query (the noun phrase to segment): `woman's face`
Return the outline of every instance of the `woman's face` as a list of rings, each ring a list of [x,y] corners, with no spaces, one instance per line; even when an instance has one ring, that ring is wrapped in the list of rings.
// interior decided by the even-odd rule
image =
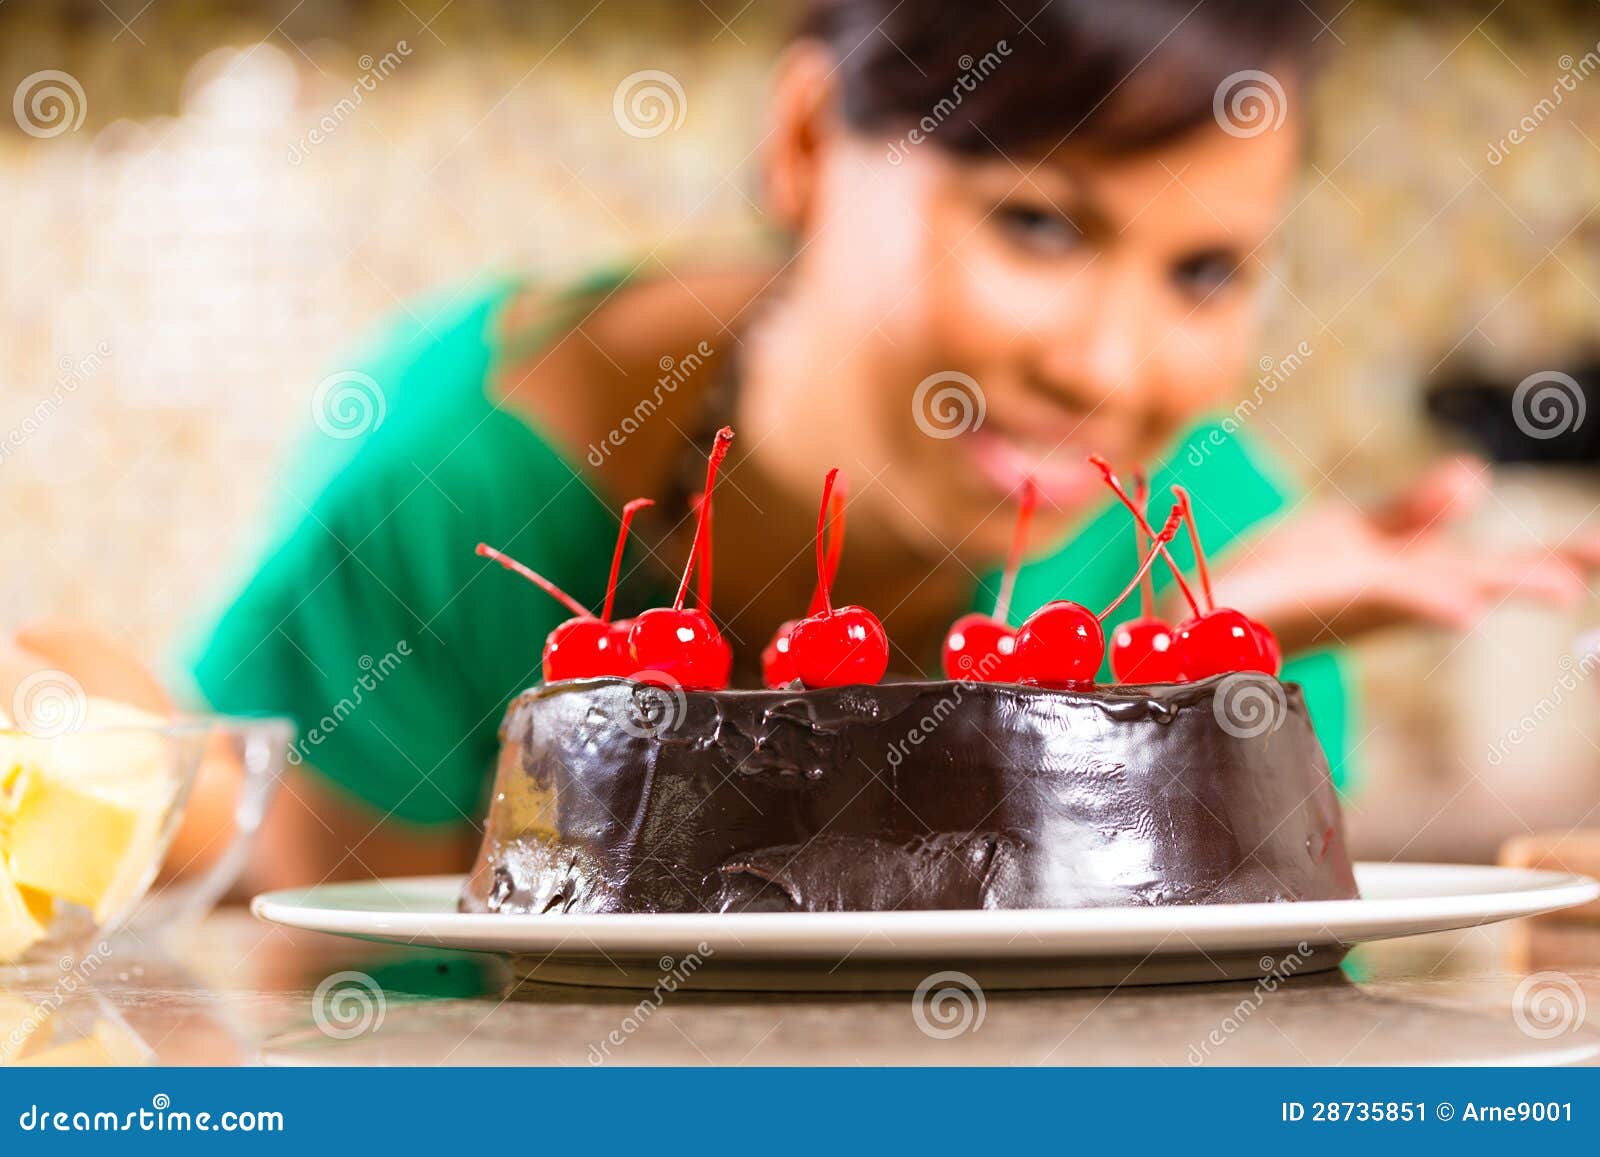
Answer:
[[[940,150],[935,139],[909,148],[842,130],[813,149],[792,295],[823,341],[810,351],[805,395],[779,406],[789,457],[811,477],[839,464],[853,477],[852,505],[868,503],[908,540],[980,562],[1003,554],[1014,513],[1009,498],[1031,473],[1042,497],[1035,546],[1060,537],[1106,494],[1086,456],[1098,452],[1123,470],[1149,462],[1192,420],[1237,390],[1254,339],[1256,314],[1272,238],[1297,166],[1298,133],[1293,124],[1246,140],[1208,124],[1167,147],[1114,159],[1062,148],[1046,159],[961,159]]]

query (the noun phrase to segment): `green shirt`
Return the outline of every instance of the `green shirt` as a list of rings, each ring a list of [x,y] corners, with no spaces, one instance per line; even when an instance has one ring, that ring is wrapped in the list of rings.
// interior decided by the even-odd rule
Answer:
[[[281,481],[282,509],[267,552],[207,635],[192,668],[201,692],[218,711],[291,715],[302,729],[293,760],[311,765],[346,793],[402,820],[427,825],[477,820],[495,755],[498,724],[509,700],[539,679],[542,639],[568,613],[473,554],[483,540],[519,556],[590,607],[603,599],[603,566],[615,541],[616,515],[585,481],[580,465],[516,414],[495,406],[487,386],[499,360],[495,319],[521,283],[499,279],[438,302],[423,301],[324,384],[313,404],[319,428],[298,467]],[[1214,551],[1286,508],[1288,488],[1242,438],[1207,424],[1192,432],[1152,477],[1156,493],[1180,481],[1201,497],[1204,544]],[[1056,554],[1025,566],[1016,584],[1014,618],[1057,596],[1102,606],[1122,588],[1137,562],[1127,514],[1108,506]],[[1341,661],[1324,652],[1294,657],[1283,676],[1301,683],[1337,779],[1347,780],[1349,712]],[[991,606],[998,576],[973,593],[974,607]],[[599,278],[568,298],[572,303],[618,282]],[[634,590],[621,605],[641,607],[654,592]],[[1134,598],[1116,619],[1138,613]],[[542,340],[568,323],[558,317]]]

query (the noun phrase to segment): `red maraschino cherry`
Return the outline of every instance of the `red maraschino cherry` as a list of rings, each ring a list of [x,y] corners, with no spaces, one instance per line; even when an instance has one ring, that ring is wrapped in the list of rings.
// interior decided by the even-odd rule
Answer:
[[[1155,614],[1153,583],[1145,566],[1140,584],[1141,613],[1138,617],[1120,624],[1114,629],[1109,646],[1109,660],[1115,678],[1121,683],[1156,683],[1181,681],[1183,672],[1171,647],[1173,627],[1168,622]],[[1142,470],[1134,473],[1134,500],[1147,519],[1148,482]],[[1136,558],[1145,559],[1147,538],[1141,525],[1135,522]],[[1148,557],[1155,555],[1152,547]]]
[[[672,606],[647,610],[637,615],[628,633],[628,650],[635,678],[697,690],[715,690],[727,687],[731,672],[732,651],[710,617],[708,606],[689,608],[684,607],[695,566],[705,558],[709,549],[709,526],[714,480],[734,436],[732,428],[724,426],[717,434],[708,461],[706,482],[696,521],[696,531],[682,579]]]
[[[1104,656],[1105,643],[1102,625],[1095,613],[1081,604],[1067,600],[1055,600],[1042,606],[1026,619],[1017,631],[1013,656],[1014,671],[1017,682],[1059,689],[1086,686],[1092,683]]]
[[[1159,549],[1194,614],[1174,629],[1170,653],[1175,655],[1183,680],[1193,680],[1236,671],[1252,670],[1275,675],[1280,667],[1281,652],[1269,629],[1232,608],[1216,608],[1211,601],[1209,573],[1196,529],[1189,495],[1182,486],[1172,487],[1188,527],[1196,555],[1198,572],[1207,598],[1207,609],[1203,611],[1172,555],[1164,545]],[[1090,459],[1147,535],[1152,533],[1142,511],[1129,498],[1107,462],[1095,454]]]
[[[1281,651],[1270,629],[1237,610],[1216,607],[1204,553],[1197,530],[1190,496],[1184,487],[1175,485],[1173,491],[1187,523],[1202,589],[1209,610],[1178,625],[1174,633],[1174,647],[1186,677],[1193,680],[1240,671],[1255,671],[1276,676],[1281,668]]]
[[[490,559],[529,580],[574,612],[575,617],[561,623],[548,634],[542,656],[542,668],[545,681],[606,676],[625,676],[632,673],[626,647],[627,622],[613,623],[611,619],[624,549],[630,525],[637,511],[653,504],[652,499],[638,498],[624,505],[610,571],[602,614],[598,618],[556,585],[521,562],[483,543],[477,545],[476,554]]]
[[[1037,488],[1030,476],[1023,481],[1012,541],[992,615],[971,612],[955,621],[945,639],[942,650],[942,669],[948,680],[968,679],[985,682],[1015,682],[1017,674],[1013,660],[1017,632],[1006,623],[1030,523],[1037,504]]]
[[[791,631],[788,652],[796,674],[805,687],[812,688],[878,683],[887,669],[889,653],[888,638],[878,617],[864,607],[848,605],[835,608],[832,604],[824,538],[832,494],[839,471],[835,467],[826,476],[816,529],[816,557],[822,609],[797,622]]]
[[[782,623],[762,653],[763,682],[766,686],[774,689],[787,686],[798,679],[790,653],[790,645],[793,629],[800,620],[794,619]],[[845,524],[845,482],[841,479],[836,483],[828,522],[826,571],[830,585],[836,578],[841,557]],[[814,586],[807,614],[815,615],[823,609],[821,581]]]
[[[1162,618],[1142,617],[1119,624],[1114,630],[1109,650],[1112,671],[1117,681],[1124,684],[1181,682],[1186,678],[1173,646],[1174,628]]]
[[[1076,602],[1061,599],[1046,604],[1027,619],[1017,633],[1014,663],[1019,682],[1060,689],[1092,685],[1105,654],[1103,622],[1139,587],[1162,547],[1175,535],[1182,515],[1175,506],[1161,532],[1154,536],[1153,547],[1123,591],[1098,615]]]

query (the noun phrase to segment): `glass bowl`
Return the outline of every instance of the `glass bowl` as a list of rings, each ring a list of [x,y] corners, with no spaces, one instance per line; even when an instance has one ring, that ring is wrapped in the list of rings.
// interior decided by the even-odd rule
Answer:
[[[156,878],[184,810],[214,724],[201,718],[173,722],[87,726],[50,736],[19,729],[0,729],[0,968],[54,960],[121,927],[133,913]]]

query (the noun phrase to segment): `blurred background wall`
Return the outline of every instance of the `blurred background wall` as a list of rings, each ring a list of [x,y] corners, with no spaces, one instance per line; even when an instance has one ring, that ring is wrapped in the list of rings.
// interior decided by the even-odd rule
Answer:
[[[312,390],[364,325],[488,268],[559,276],[652,253],[705,261],[758,241],[751,168],[766,69],[790,17],[782,0],[355,0],[248,4],[189,0],[0,3],[0,95],[16,95],[0,126],[0,583],[10,620],[56,612],[99,619],[151,654],[163,653],[258,534],[285,451],[309,423]],[[1578,366],[1600,341],[1600,6],[1578,0],[1432,4],[1353,0],[1322,34],[1333,60],[1315,95],[1313,147],[1260,353],[1264,376],[1302,343],[1310,352],[1246,419],[1310,485],[1368,501],[1455,443],[1427,420],[1426,393],[1464,375],[1513,384],[1531,371]],[[1500,837],[1545,823],[1570,827],[1600,802],[1600,691],[1575,640],[1600,614],[1531,612],[1507,604],[1466,641],[1400,634],[1363,647],[1365,780],[1351,802],[1358,851],[1444,859],[1489,854]],[[1491,551],[1596,522],[1600,492],[1589,464],[1509,465],[1466,532]],[[682,123],[649,139],[622,132],[612,108],[619,81],[643,68],[667,71],[683,87]]]

